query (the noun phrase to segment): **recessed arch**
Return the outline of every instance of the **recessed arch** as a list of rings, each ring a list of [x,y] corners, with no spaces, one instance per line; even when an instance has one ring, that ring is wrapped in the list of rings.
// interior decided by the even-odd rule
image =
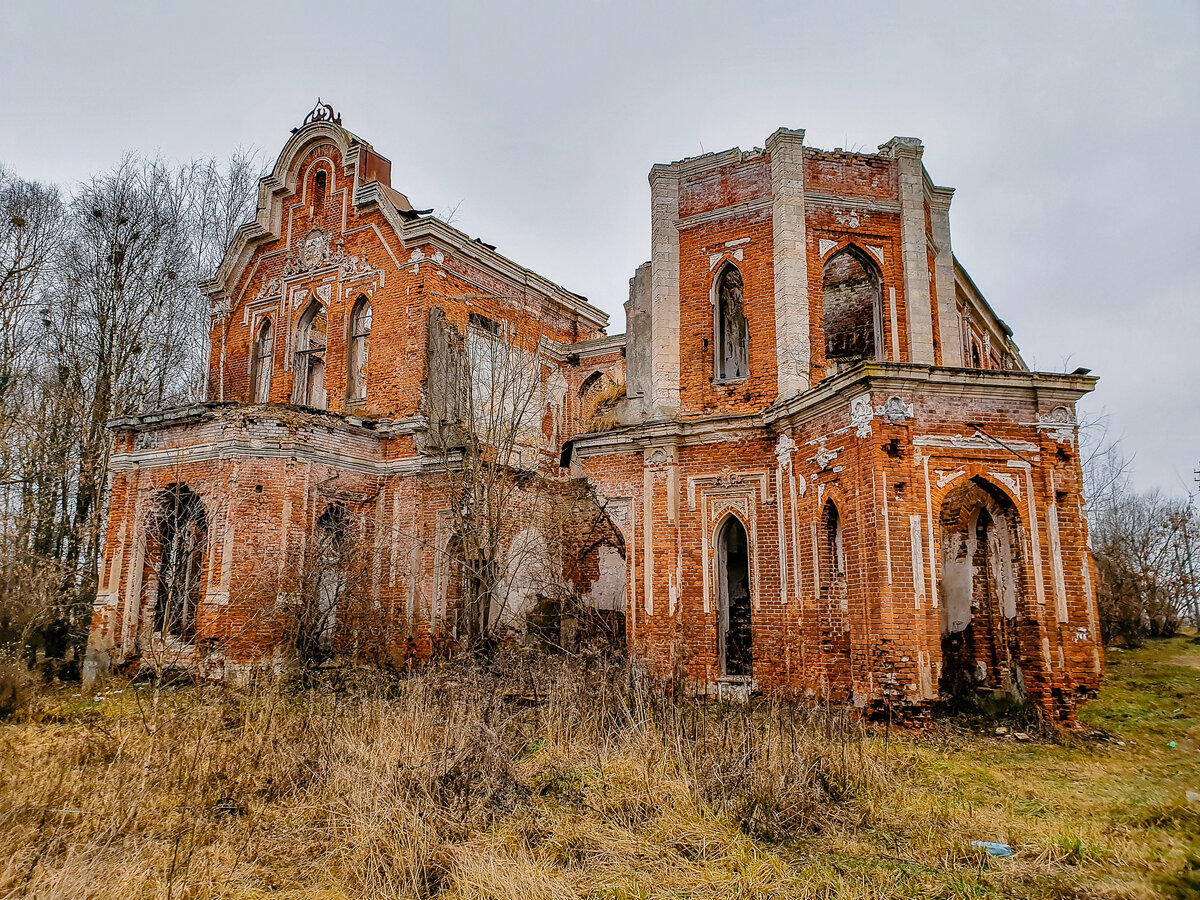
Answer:
[[[717,272],[712,285],[714,382],[718,384],[739,381],[749,376],[749,329],[744,307],[744,283],[741,271],[732,261],[727,261]]]
[[[846,560],[843,516],[837,502],[831,497],[826,499],[822,508],[820,520],[820,581],[822,593],[829,597],[844,590],[846,578]]]
[[[822,269],[823,320],[826,361],[839,366],[848,365],[863,359],[877,359],[883,343],[882,300],[882,276],[877,263],[870,254],[854,244],[848,244],[829,256]]]
[[[1022,660],[1018,621],[1022,616],[1031,617],[1024,594],[1022,525],[1019,510],[1007,490],[987,478],[975,474],[946,492],[939,507],[940,546],[941,693],[959,703],[971,704],[981,695],[987,694],[1024,698],[1025,676],[1018,661]]]

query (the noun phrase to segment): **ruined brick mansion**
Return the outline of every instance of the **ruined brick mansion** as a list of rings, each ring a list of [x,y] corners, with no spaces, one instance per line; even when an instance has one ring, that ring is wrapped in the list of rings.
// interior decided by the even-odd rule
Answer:
[[[759,150],[730,149],[651,168],[651,257],[631,277],[626,335],[607,336],[605,312],[411,203],[392,183],[391,163],[320,105],[293,134],[260,187],[258,217],[239,230],[217,275],[204,286],[213,303],[208,401],[113,422],[112,495],[86,669],[92,677],[171,649],[184,664],[226,674],[281,664],[282,614],[297,602],[306,548],[329,543],[350,572],[314,576],[310,589],[330,606],[319,637],[323,644],[410,662],[444,651],[467,632],[460,497],[447,485],[466,457],[444,452],[447,432],[462,431],[497,352],[517,346],[537,388],[514,441],[487,463],[520,474],[519,493],[545,487],[544,521],[527,522],[499,548],[510,560],[533,544],[558,575],[559,594],[608,615],[634,659],[700,693],[743,695],[751,690],[917,712],[954,693],[1022,696],[1063,720],[1098,687],[1101,667],[1074,409],[1095,378],[1028,371],[1005,326],[953,254],[948,217],[953,191],[930,180],[918,139],[895,137],[870,154],[806,147],[802,130],[778,129]],[[501,625],[517,639],[532,629],[549,589],[503,561],[490,589],[506,592]],[[361,601],[353,612],[341,595],[352,581]]]

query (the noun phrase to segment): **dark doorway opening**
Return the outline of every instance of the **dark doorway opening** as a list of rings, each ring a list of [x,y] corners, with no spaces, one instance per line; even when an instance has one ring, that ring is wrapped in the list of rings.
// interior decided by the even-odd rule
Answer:
[[[752,647],[750,577],[747,534],[741,522],[734,516],[730,516],[722,527],[717,540],[719,611],[719,645],[722,675],[748,677],[752,675]]]

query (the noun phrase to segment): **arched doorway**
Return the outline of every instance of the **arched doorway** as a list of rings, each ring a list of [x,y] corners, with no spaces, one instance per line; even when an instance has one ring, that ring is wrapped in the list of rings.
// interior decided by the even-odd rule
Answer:
[[[718,645],[721,675],[747,677],[752,676],[752,650],[751,599],[748,540],[745,528],[736,516],[730,515],[721,527],[716,541],[718,602]]]
[[[939,689],[942,697],[954,703],[971,703],[987,695],[1022,700],[1025,691],[1017,615],[1024,605],[1021,593],[1021,555],[1020,520],[1016,508],[1004,492],[984,479],[974,478],[948,493],[941,507],[941,639],[942,661]]]

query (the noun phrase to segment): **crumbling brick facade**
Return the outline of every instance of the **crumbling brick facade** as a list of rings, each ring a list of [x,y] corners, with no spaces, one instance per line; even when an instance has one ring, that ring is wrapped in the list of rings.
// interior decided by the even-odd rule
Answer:
[[[273,172],[262,180],[258,219],[242,228],[208,291],[214,303],[208,403],[114,423],[113,493],[89,655],[90,673],[172,652],[180,663],[224,674],[280,663],[290,615],[304,589],[331,602],[316,639],[332,653],[355,652],[398,663],[440,652],[461,637],[464,580],[452,512],[454,462],[435,448],[480,402],[481,359],[517,345],[537,383],[536,409],[522,412],[522,439],[503,453],[534,516],[508,539],[503,624],[512,635],[545,627],[547,603],[562,595],[617,622],[632,654],[696,691],[740,696],[756,689],[921,715],[936,700],[967,694],[1025,697],[1064,721],[1098,685],[1101,669],[1073,406],[1096,379],[1027,371],[1005,327],[952,254],[948,215],[952,191],[929,180],[916,139],[896,137],[871,155],[805,148],[802,131],[779,130],[757,151],[730,150],[652,168],[652,257],[631,278],[626,335],[606,336],[606,316],[587,302],[418,209],[390,185],[390,164],[321,108],[288,141]],[[536,583],[520,560],[535,559],[556,584]]]

